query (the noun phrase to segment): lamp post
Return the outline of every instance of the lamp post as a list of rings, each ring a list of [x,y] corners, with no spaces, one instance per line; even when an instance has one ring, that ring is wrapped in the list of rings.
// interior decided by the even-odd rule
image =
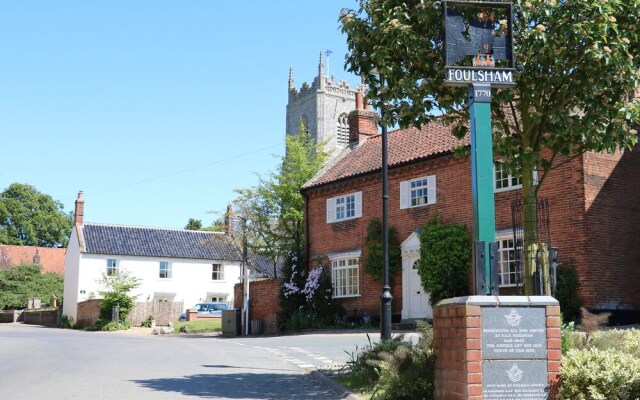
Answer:
[[[389,283],[389,263],[388,212],[388,157],[387,126],[385,118],[385,105],[383,95],[381,89],[381,97],[382,103],[380,113],[381,115],[382,141],[381,145],[382,149],[382,211],[383,257],[383,281],[382,292],[380,296],[381,304],[381,340],[387,340],[391,338],[391,310],[393,297]],[[380,88],[384,89],[384,79],[380,74]]]

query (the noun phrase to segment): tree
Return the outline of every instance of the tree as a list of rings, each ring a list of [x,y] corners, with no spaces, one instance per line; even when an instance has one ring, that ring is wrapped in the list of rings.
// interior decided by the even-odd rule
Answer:
[[[140,282],[138,278],[129,274],[127,271],[119,271],[116,275],[108,276],[105,272],[98,282],[103,289],[98,292],[103,298],[100,304],[100,319],[104,322],[111,321],[112,317],[112,308],[119,305],[119,322],[124,322],[133,308],[135,296],[129,295],[129,292],[139,286]]]
[[[429,300],[432,305],[445,298],[467,295],[469,291],[469,276],[471,271],[472,255],[472,246],[465,224],[445,225],[439,216],[435,215],[420,231],[420,258],[418,265],[422,285],[429,294]]]
[[[219,232],[224,232],[225,229],[224,220],[223,218],[219,218],[214,221],[211,226],[203,226],[202,220],[198,220],[190,217],[184,229],[187,230],[197,230]]]
[[[202,228],[202,221],[191,218],[189,218],[188,222],[184,229],[187,230],[201,230]]]
[[[48,302],[51,295],[55,295],[60,300],[62,299],[64,286],[64,282],[62,277],[54,273],[49,272],[43,273],[40,265],[36,264],[24,264],[5,269],[0,269],[0,309],[22,309],[26,307],[29,298],[39,298],[45,302]]]
[[[25,184],[13,183],[0,194],[0,240],[3,244],[50,247],[66,247],[73,223],[72,217],[63,211],[63,204],[58,201],[54,201],[51,197],[38,191],[35,187]]]
[[[538,191],[551,169],[587,151],[613,152],[619,149],[631,149],[638,139],[635,127],[640,121],[640,106],[637,100],[629,100],[639,87],[640,19],[640,0],[514,0],[521,10],[513,16],[519,31],[513,36],[519,67],[515,75],[516,86],[511,89],[495,89],[492,98],[492,112],[494,153],[501,158],[506,169],[513,173],[520,173],[523,181],[524,217],[525,275],[531,277],[537,243],[535,211]],[[466,88],[444,86],[442,10],[432,0],[363,0],[358,10],[344,10],[341,17],[342,31],[347,34],[349,51],[345,64],[349,70],[363,77],[369,88],[368,98],[379,108],[384,102],[386,123],[419,126],[432,120],[435,114],[442,113],[458,138],[468,134],[469,109],[465,106]],[[533,290],[531,279],[525,279],[525,292],[531,295]],[[539,185],[534,183],[534,173],[537,169]],[[381,87],[380,75],[384,78],[385,88]]]
[[[318,172],[327,158],[327,154],[322,150],[321,145],[316,145],[301,122],[298,134],[286,136],[286,152],[277,172],[273,172],[265,178],[261,177],[258,185],[252,188],[235,190],[240,195],[234,202],[236,213],[246,224],[247,243],[253,254],[270,259],[274,265],[273,276],[277,276],[276,267],[287,251],[302,252],[304,239],[304,200],[299,189]]]

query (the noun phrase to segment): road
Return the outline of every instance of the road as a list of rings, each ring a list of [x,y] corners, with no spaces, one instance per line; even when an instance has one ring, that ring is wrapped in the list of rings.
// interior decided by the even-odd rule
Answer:
[[[73,331],[18,324],[0,324],[0,399],[24,400],[43,399],[190,399],[198,398],[217,399],[312,399],[316,400],[339,399],[338,395],[321,383],[308,376],[309,370],[342,364],[350,359],[345,350],[353,351],[369,342],[365,334],[319,334],[257,338],[226,338],[196,335],[165,336],[135,335],[120,333]],[[377,334],[371,334],[373,340],[377,340]]]

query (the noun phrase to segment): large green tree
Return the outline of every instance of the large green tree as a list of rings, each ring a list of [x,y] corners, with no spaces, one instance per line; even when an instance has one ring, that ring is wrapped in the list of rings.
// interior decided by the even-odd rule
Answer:
[[[64,212],[62,203],[53,200],[51,196],[39,192],[35,187],[25,184],[13,183],[0,194],[0,243],[5,244],[51,247],[66,247],[73,222],[72,217]]]
[[[62,299],[64,284],[63,279],[60,275],[50,272],[42,273],[41,266],[37,264],[24,264],[5,269],[0,269],[0,309],[22,309],[26,307],[28,299],[33,297],[41,299],[44,304],[48,303],[51,295],[55,295],[59,301]]]
[[[247,235],[247,243],[253,254],[260,256],[270,261],[273,268],[262,272],[274,277],[278,276],[277,267],[289,251],[302,253],[304,238],[304,200],[299,189],[319,171],[327,158],[327,154],[322,150],[322,146],[315,143],[302,123],[298,134],[286,136],[286,151],[278,170],[260,178],[258,186],[247,189],[240,189],[236,191],[239,195],[234,202],[236,213],[244,225],[244,229]]]
[[[509,171],[522,174],[524,203],[526,276],[531,276],[534,258],[526,256],[535,251],[537,245],[535,212],[538,191],[550,171],[561,163],[588,151],[602,151],[613,152],[619,149],[631,149],[638,139],[635,128],[640,120],[640,108],[637,100],[630,100],[639,87],[640,35],[640,0],[514,0],[514,4],[520,7],[513,17],[518,30],[514,35],[515,51],[519,67],[515,75],[516,87],[493,90],[492,109],[494,151]],[[340,19],[343,31],[347,34],[350,52],[347,56],[346,65],[349,70],[363,77],[369,88],[369,99],[379,108],[384,102],[386,111],[384,123],[419,126],[428,122],[437,114],[443,114],[456,136],[463,137],[468,131],[469,109],[465,105],[467,88],[444,86],[442,5],[431,0],[362,0],[358,9],[343,11]],[[533,289],[530,279],[525,279],[525,292],[531,294]],[[538,171],[538,186],[534,180],[534,171]],[[384,88],[380,83],[381,76],[385,82]]]

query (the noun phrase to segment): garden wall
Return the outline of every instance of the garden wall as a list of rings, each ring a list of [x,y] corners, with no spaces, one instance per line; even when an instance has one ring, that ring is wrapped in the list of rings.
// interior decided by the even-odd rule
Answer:
[[[97,321],[99,317],[100,313],[100,307],[101,299],[91,299],[77,303],[77,319],[76,323],[81,327],[88,327],[94,325]]]
[[[249,293],[250,297],[250,320],[258,320],[262,321],[263,327],[263,332],[268,334],[278,332],[277,321],[277,316],[281,311],[279,297],[282,281],[279,279],[267,279],[269,280],[255,281],[250,283]],[[234,286],[234,308],[242,309],[244,299],[243,285],[241,283]]]

